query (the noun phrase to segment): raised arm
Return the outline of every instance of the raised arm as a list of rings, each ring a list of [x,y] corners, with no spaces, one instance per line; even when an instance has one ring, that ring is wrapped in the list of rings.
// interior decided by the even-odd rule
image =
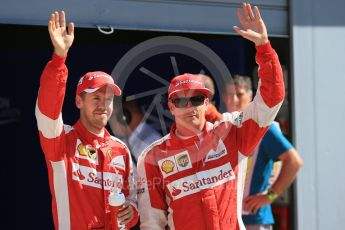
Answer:
[[[268,129],[269,125],[271,124],[279,110],[285,96],[285,92],[282,69],[277,55],[275,51],[271,46],[268,37],[266,27],[262,19],[258,8],[254,6],[255,17],[249,3],[243,3],[243,10],[238,10],[237,12],[238,18],[241,23],[243,28],[241,29],[236,26],[233,27],[241,36],[253,42],[256,46],[256,61],[259,66],[259,72],[258,70],[259,80],[258,89],[254,99],[243,112],[239,112],[230,114],[224,114],[222,119],[230,121],[238,127],[237,138],[239,150],[243,155],[249,155]]]
[[[40,137],[41,145],[47,159],[55,161],[56,160],[60,160],[64,152],[62,143],[64,139],[63,122],[61,113],[65,94],[68,70],[65,64],[66,56],[74,38],[74,26],[71,22],[67,31],[66,26],[65,12],[60,13],[56,12],[50,15],[48,29],[52,43],[54,47],[54,53],[52,58],[45,67],[40,79],[40,87],[37,100],[35,112]]]

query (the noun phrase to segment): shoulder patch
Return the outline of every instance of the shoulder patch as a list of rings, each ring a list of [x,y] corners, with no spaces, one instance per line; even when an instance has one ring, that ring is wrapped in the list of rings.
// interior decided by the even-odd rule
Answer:
[[[68,125],[64,125],[64,130],[65,134],[67,134],[73,130],[74,130],[73,126]]]
[[[228,122],[232,123],[232,124],[237,126],[241,126],[243,118],[243,112],[235,111],[236,112],[228,113],[228,112],[221,114],[223,115],[221,120],[216,122],[215,121],[214,128],[215,128],[224,123],[224,122]]]

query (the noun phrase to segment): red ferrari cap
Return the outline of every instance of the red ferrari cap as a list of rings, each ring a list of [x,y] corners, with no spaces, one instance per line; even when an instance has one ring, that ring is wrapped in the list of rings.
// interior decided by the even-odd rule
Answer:
[[[205,96],[209,96],[211,93],[211,91],[205,87],[205,83],[203,78],[200,76],[202,75],[185,73],[185,74],[174,77],[171,81],[168,92],[168,97],[169,99],[175,94],[182,91],[186,91],[193,90],[202,92]]]
[[[121,95],[121,91],[119,87],[115,84],[113,79],[111,76],[104,72],[98,71],[94,71],[96,72],[89,72],[84,75],[80,79],[77,86],[77,95],[78,95],[82,92],[91,93],[96,91],[100,88],[106,85],[108,85],[113,89],[114,93],[114,95],[119,96]]]

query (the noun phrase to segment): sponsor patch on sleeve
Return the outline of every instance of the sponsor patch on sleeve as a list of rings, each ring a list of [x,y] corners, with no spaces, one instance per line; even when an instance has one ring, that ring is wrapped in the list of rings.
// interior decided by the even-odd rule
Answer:
[[[145,183],[145,178],[143,177],[138,176],[137,181],[137,194],[141,194],[145,192],[145,187],[146,181]]]
[[[212,160],[216,160],[226,155],[227,155],[227,150],[222,140],[219,140],[219,142],[216,150],[211,149],[208,153],[206,157],[205,162],[212,161]]]

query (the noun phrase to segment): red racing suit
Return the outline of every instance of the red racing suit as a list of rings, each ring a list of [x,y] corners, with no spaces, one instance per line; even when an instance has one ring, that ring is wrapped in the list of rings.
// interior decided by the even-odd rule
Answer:
[[[183,140],[175,135],[176,125],[171,128],[170,134],[155,142],[142,153],[138,163],[138,204],[141,221],[141,230],[147,230],[170,229],[226,230],[245,229],[241,218],[243,189],[246,166],[246,158],[264,135],[277,113],[282,103],[285,94],[282,70],[276,53],[269,43],[256,47],[257,51],[256,59],[259,66],[259,88],[253,101],[244,112],[224,113],[222,120],[214,124],[206,123],[202,131],[202,135]]]
[[[115,181],[122,186],[122,190],[132,205],[136,208],[136,191],[132,174],[132,161],[127,147],[122,142],[105,131],[104,137],[99,137],[89,132],[83,125],[80,120],[73,126],[64,125],[61,113],[65,93],[68,70],[65,64],[66,57],[59,57],[54,54],[51,61],[47,64],[42,74],[36,107],[36,115],[41,145],[44,153],[48,169],[50,190],[52,195],[52,209],[55,229],[67,230],[72,229],[78,230],[95,229],[113,229],[110,225],[110,213],[108,199],[109,192]],[[139,217],[135,209],[135,217],[129,225],[134,225]]]

